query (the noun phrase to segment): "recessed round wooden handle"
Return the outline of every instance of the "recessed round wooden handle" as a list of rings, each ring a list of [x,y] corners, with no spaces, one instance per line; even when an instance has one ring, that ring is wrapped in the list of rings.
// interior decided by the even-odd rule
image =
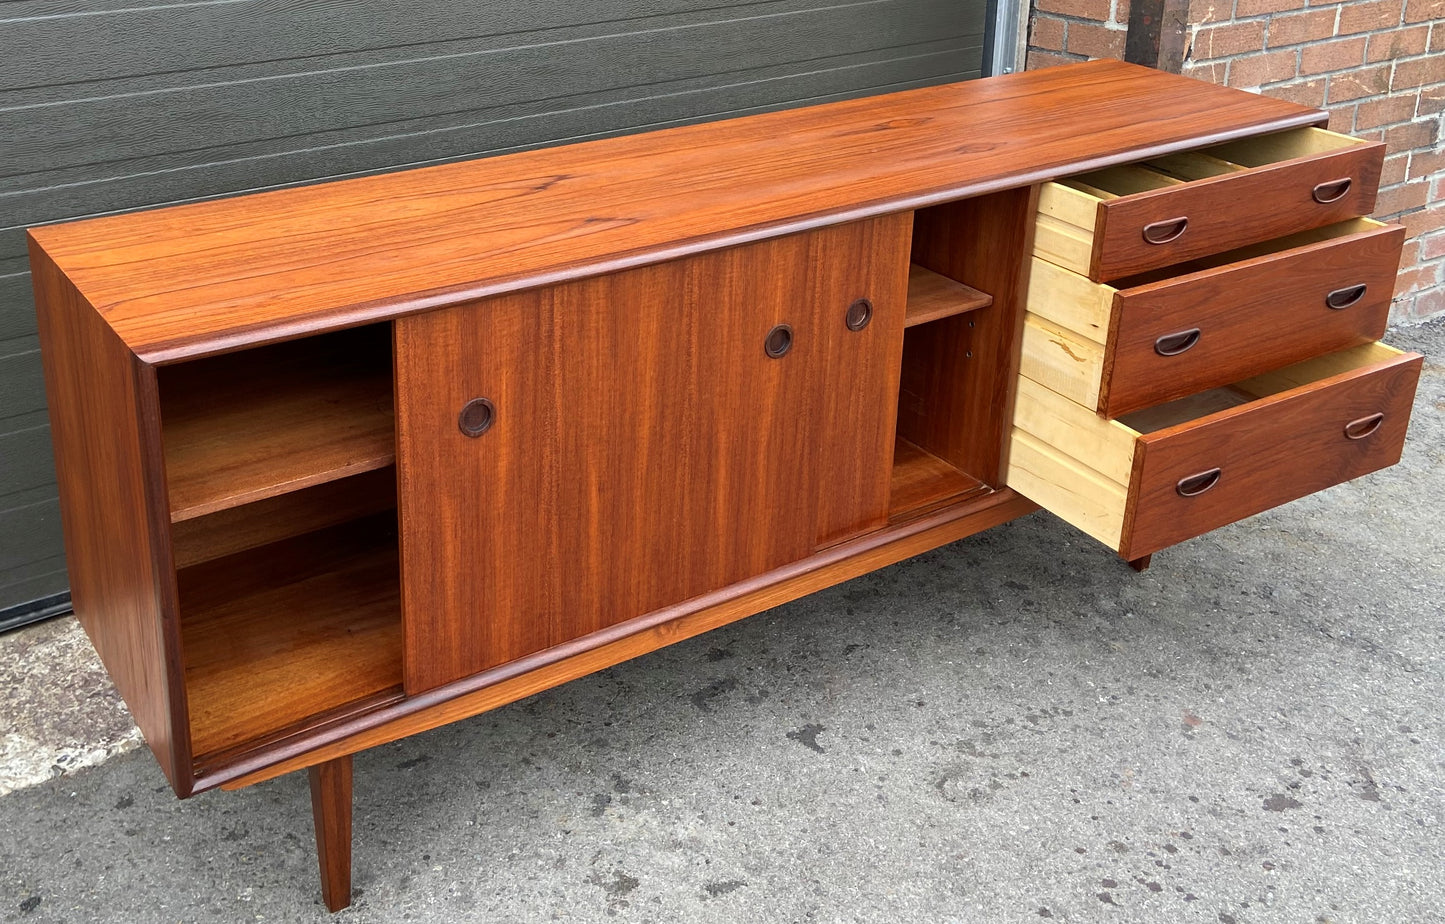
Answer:
[[[1344,435],[1351,440],[1361,440],[1373,435],[1381,426],[1385,416],[1383,412],[1378,412],[1347,423],[1344,428]]]
[[[785,355],[791,350],[793,343],[793,331],[790,325],[781,324],[772,328],[765,338],[764,346],[765,354],[771,358],[780,358]]]
[[[1178,481],[1176,487],[1177,493],[1184,497],[1196,497],[1208,491],[1217,485],[1223,472],[1217,467],[1188,476]]]
[[[1327,307],[1333,310],[1339,310],[1348,308],[1359,302],[1367,290],[1367,285],[1362,283],[1337,289],[1327,294],[1325,300]]]
[[[488,398],[477,398],[468,402],[461,410],[458,417],[458,426],[462,433],[471,438],[479,437],[490,429],[495,422],[496,412],[494,404]]]
[[[1329,204],[1339,201],[1348,193],[1352,186],[1352,178],[1346,177],[1339,179],[1323,182],[1315,186],[1312,191],[1312,197],[1318,204]]]
[[[850,331],[860,331],[867,327],[872,318],[874,309],[871,300],[866,298],[858,298],[850,304],[845,315],[845,324]]]
[[[1155,222],[1143,226],[1143,238],[1147,243],[1157,245],[1166,244],[1178,239],[1187,229],[1190,220],[1186,215]]]
[[[1159,356],[1170,357],[1180,355],[1195,346],[1199,341],[1201,334],[1199,327],[1162,336],[1157,339],[1154,346],[1155,351]]]

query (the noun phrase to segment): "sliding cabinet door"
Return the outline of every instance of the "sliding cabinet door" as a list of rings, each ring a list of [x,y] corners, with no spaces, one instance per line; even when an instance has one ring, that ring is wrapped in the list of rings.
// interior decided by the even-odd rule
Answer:
[[[718,589],[807,556],[820,547],[883,525],[886,515],[907,272],[910,216],[901,214],[824,229],[404,318],[396,321],[398,439],[407,689],[418,692]]]

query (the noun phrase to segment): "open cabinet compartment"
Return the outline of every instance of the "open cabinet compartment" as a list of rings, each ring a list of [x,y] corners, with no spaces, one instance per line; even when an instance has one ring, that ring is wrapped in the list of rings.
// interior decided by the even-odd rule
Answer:
[[[898,522],[993,490],[980,462],[979,443],[986,443],[987,422],[980,416],[975,348],[1005,316],[1009,306],[995,306],[993,294],[982,290],[989,282],[970,265],[979,225],[974,216],[974,203],[956,203],[915,212],[897,417],[897,428],[890,499],[890,521]]]
[[[203,769],[318,722],[371,707],[400,696],[402,659],[390,324],[379,324],[191,361],[158,369],[162,437],[170,503],[172,551],[180,612],[182,653],[194,762]]]

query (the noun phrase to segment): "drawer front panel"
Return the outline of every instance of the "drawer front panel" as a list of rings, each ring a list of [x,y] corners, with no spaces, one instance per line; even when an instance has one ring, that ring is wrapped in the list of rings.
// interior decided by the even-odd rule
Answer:
[[[1289,501],[1399,462],[1423,358],[1407,353],[1393,359],[1349,371],[1189,423],[1142,435],[1136,449],[1121,555],[1133,559]]]
[[[911,221],[906,212],[400,319],[395,321],[405,686],[413,694],[713,591],[805,557],[821,546],[886,523]],[[850,302],[865,296],[874,303],[872,321],[856,332],[844,324]]]
[[[1099,409],[1108,417],[1116,416],[1381,337],[1386,325],[1405,229],[1395,226],[1371,230],[1122,291],[1116,294]]]
[[[1382,144],[1363,144],[1302,158],[1108,200],[1100,203],[1093,242],[1091,279],[1105,281],[1182,262],[1280,236],[1368,214],[1374,206],[1384,152]],[[1348,190],[1327,202],[1316,201],[1315,189],[1322,188],[1321,198],[1328,198],[1337,188],[1328,185],[1348,179]],[[1177,236],[1171,236],[1178,226],[1164,227],[1178,219],[1187,219],[1187,224]],[[1146,241],[1146,228],[1163,243]]]

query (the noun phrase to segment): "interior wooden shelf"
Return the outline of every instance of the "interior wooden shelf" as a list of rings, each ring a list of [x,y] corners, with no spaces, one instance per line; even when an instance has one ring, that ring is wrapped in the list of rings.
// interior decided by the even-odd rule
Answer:
[[[389,353],[375,347],[373,334],[361,339],[350,332],[346,337],[334,337],[333,351],[318,351],[312,344],[288,344],[163,368],[160,379],[163,443],[172,522],[181,521],[390,465],[394,462],[394,414]]]
[[[910,264],[907,301],[904,324],[905,328],[983,308],[992,304],[992,296],[916,264]]]
[[[180,569],[305,534],[373,514],[396,509],[396,468],[389,467],[291,492],[172,524],[172,556],[176,568]]]
[[[198,759],[264,738],[297,724],[399,689],[402,681],[402,633],[399,592],[399,564],[394,511],[186,568],[178,572],[183,651],[193,750]]]
[[[933,510],[946,504],[989,492],[990,488],[982,482],[905,439],[899,436],[896,440],[890,492],[889,519],[893,522]]]

